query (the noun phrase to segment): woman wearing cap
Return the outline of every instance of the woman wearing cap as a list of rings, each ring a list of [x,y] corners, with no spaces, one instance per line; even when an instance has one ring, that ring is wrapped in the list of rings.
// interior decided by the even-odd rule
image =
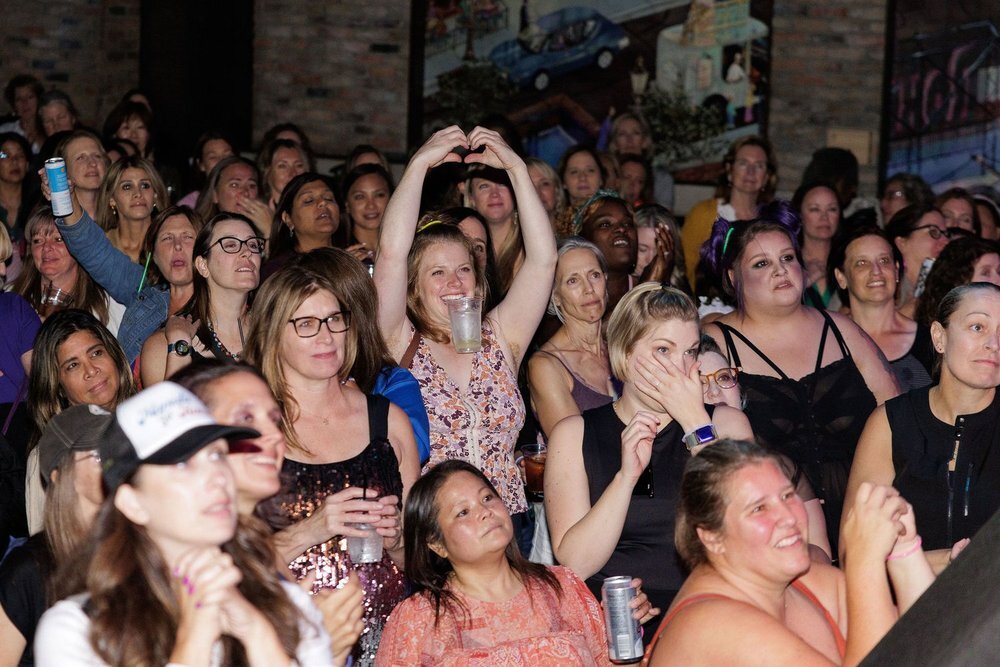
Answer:
[[[255,367],[243,363],[227,364],[215,359],[204,359],[191,364],[172,376],[171,380],[195,394],[206,406],[220,424],[253,428],[261,437],[230,442],[228,459],[235,478],[237,508],[244,524],[250,529],[257,527],[270,540],[270,528],[258,519],[255,511],[258,504],[280,491],[280,473],[286,448],[285,436],[281,430],[282,413],[266,381]],[[323,589],[315,592],[313,600],[323,613],[325,626],[331,638],[335,664],[343,665],[363,630],[363,592],[357,576],[353,574],[341,589]],[[282,571],[286,564],[277,559],[274,566]]]
[[[103,479],[108,492],[81,560],[87,567],[66,567],[59,573],[77,594],[58,603],[43,616],[36,635],[37,665],[160,665],[171,663],[190,665],[329,665],[332,661],[328,637],[321,627],[322,620],[304,592],[274,575],[268,545],[238,523],[234,479],[226,458],[226,440],[259,436],[255,430],[217,425],[203,404],[180,386],[164,382],[121,404],[101,444]]]
[[[0,567],[0,665],[33,664],[32,644],[37,624],[50,601],[63,597],[56,592],[62,580],[49,577],[59,565],[76,558],[104,498],[101,483],[100,457],[97,451],[102,434],[112,419],[110,413],[94,405],[76,405],[55,416],[49,423],[37,446],[41,472],[46,485],[46,504],[43,531],[30,537],[27,542],[11,552]]]

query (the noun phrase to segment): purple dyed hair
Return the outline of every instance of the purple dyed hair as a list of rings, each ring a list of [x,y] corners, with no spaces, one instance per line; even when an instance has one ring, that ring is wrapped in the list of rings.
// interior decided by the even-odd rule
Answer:
[[[798,239],[801,226],[799,218],[788,201],[776,200],[759,207],[755,218],[744,221],[729,221],[720,217],[714,223],[710,237],[701,247],[700,256],[706,267],[719,278],[726,292],[736,297],[739,310],[743,309],[742,296],[729,279],[728,272],[736,263],[748,243],[760,233],[768,231],[780,231],[788,235],[797,256],[801,264],[800,250]]]

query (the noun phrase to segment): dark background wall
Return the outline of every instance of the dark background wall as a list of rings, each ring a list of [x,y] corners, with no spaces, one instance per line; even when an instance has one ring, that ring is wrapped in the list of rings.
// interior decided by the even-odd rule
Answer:
[[[5,0],[4,40],[0,40],[0,80],[26,70],[71,93],[87,121],[98,125],[124,91],[142,83],[171,124],[167,129],[172,152],[186,154],[199,131],[223,123],[242,141],[257,141],[268,125],[288,119],[302,124],[321,153],[342,156],[356,143],[371,143],[393,153],[406,153],[411,5],[399,0],[308,2],[304,0],[227,0],[218,2],[130,0],[68,0],[40,3],[23,0]],[[813,150],[826,144],[828,129],[835,128],[871,133],[876,153],[882,106],[882,77],[888,0],[775,0],[770,130],[779,158],[782,190],[793,189]],[[862,167],[862,190],[873,194],[877,177],[875,164]]]

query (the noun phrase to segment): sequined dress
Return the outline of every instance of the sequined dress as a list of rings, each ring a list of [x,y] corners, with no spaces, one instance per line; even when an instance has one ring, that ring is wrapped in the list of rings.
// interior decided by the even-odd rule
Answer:
[[[311,464],[285,459],[281,474],[282,490],[259,507],[260,514],[276,531],[308,517],[321,505],[325,497],[350,486],[368,488],[372,498],[388,495],[402,496],[402,485],[397,457],[387,438],[389,400],[379,396],[368,396],[368,411],[370,442],[363,452],[350,459],[333,463]],[[316,572],[315,590],[338,587],[343,584],[350,570],[357,572],[365,592],[364,631],[353,653],[356,665],[372,665],[386,619],[395,606],[408,595],[408,586],[403,573],[391,560],[385,550],[381,562],[366,564],[352,564],[346,548],[346,541],[337,536],[325,543],[314,546],[288,564],[299,580],[312,571]]]

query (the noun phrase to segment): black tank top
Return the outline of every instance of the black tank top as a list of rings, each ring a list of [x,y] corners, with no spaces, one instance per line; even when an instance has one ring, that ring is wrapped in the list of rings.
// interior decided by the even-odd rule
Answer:
[[[867,419],[876,406],[876,400],[857,368],[838,328],[825,311],[820,311],[825,321],[819,344],[814,371],[798,380],[791,379],[738,330],[716,321],[723,333],[730,362],[737,367],[742,365],[733,337],[737,337],[776,372],[779,377],[740,373],[739,382],[749,399],[745,411],[758,442],[792,460],[805,475],[822,503],[833,554],[837,552],[839,525],[848,477],[856,446]],[[828,335],[831,330],[844,357],[826,366],[821,366]]]
[[[952,425],[935,418],[929,406],[929,386],[906,393],[885,403],[886,413],[892,436],[892,457],[896,475],[893,484],[913,506],[918,529],[925,549],[948,549],[958,540],[973,536],[1000,506],[1000,391],[996,392],[993,402],[984,410],[976,414],[960,415]],[[956,438],[960,441],[954,473],[949,473],[948,464],[954,452]]]
[[[633,495],[618,543],[608,562],[585,582],[599,600],[602,582],[606,577],[626,575],[643,578],[643,588],[655,608],[667,609],[685,579],[674,544],[675,516],[679,500],[680,483],[685,464],[691,456],[682,440],[684,433],[677,421],[672,421],[654,439],[651,461],[653,488],[653,498],[646,495]],[[621,436],[625,426],[609,404],[583,412],[584,427],[582,454],[588,481],[591,506],[595,505],[621,467]],[[715,406],[705,405],[710,417]]]

